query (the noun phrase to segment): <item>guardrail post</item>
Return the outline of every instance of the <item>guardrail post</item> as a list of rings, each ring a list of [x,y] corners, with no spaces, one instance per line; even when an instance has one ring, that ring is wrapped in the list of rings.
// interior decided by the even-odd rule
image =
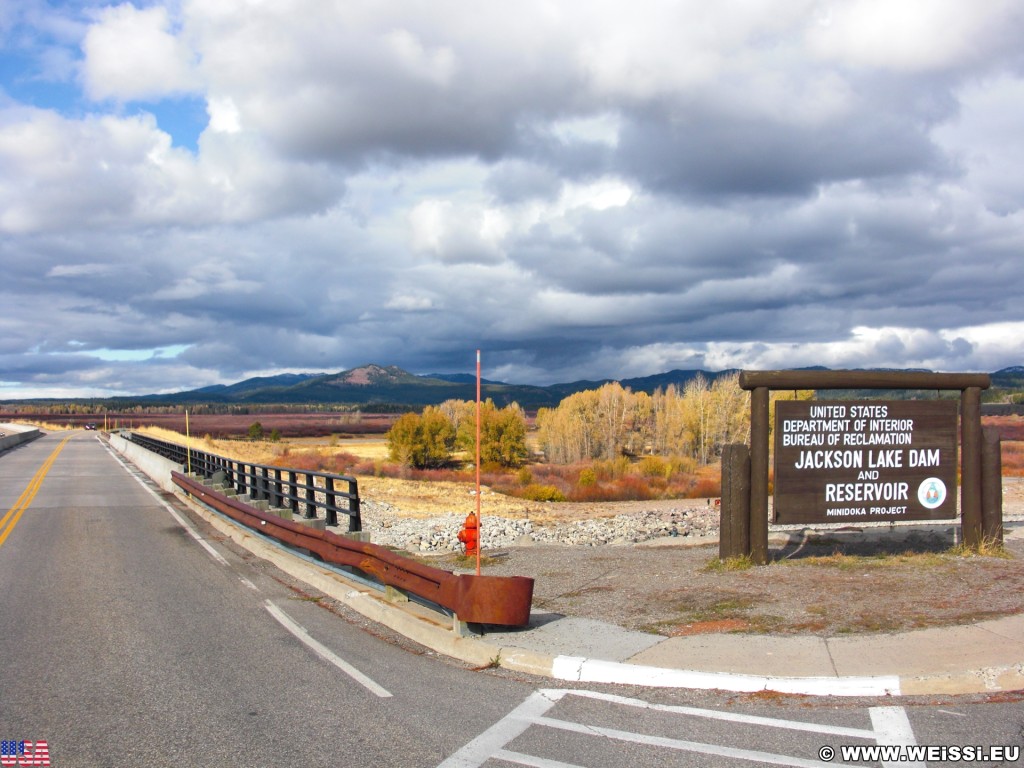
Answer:
[[[257,482],[256,497],[261,500],[265,500],[269,498],[268,487],[269,484],[268,479],[269,471],[267,467],[262,467],[260,470]]]
[[[242,496],[246,495],[246,479],[247,465],[243,462],[239,461],[236,468],[235,483],[235,490],[238,496]]]
[[[361,532],[361,514],[360,499],[358,493],[358,487],[357,482],[354,478],[349,481],[349,532]]]
[[[304,476],[305,478],[305,496],[306,502],[303,517],[307,519],[312,519],[316,517],[315,490],[315,481],[314,476],[307,472]]]
[[[273,470],[274,476],[274,481],[272,485],[271,498],[271,506],[278,508],[283,507],[282,488],[282,470],[276,468]]]
[[[287,483],[288,489],[287,507],[291,509],[293,515],[299,515],[299,502],[296,475],[296,471],[289,471],[289,479]]]
[[[337,515],[335,491],[334,482],[334,478],[330,477],[325,477],[325,490],[324,488],[326,507],[326,525],[331,526],[337,526]]]

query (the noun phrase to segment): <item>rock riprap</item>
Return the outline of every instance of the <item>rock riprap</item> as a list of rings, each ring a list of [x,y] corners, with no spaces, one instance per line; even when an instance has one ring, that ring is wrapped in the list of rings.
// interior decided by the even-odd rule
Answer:
[[[718,511],[702,507],[688,508],[681,505],[676,509],[640,512],[557,523],[489,516],[483,512],[481,543],[484,550],[513,546],[544,544],[583,546],[624,545],[665,537],[704,537],[718,532]],[[364,499],[361,508],[363,531],[370,533],[373,543],[414,552],[455,552],[463,549],[456,536],[464,521],[464,516],[452,514],[421,518],[404,517],[391,505]]]

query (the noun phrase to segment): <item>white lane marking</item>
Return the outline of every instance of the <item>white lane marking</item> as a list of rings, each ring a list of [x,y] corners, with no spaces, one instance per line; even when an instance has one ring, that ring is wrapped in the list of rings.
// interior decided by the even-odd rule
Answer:
[[[107,447],[108,452],[122,467],[132,477],[166,509],[178,523],[196,541],[217,561],[225,566],[229,565],[228,561],[218,552],[172,507],[163,499],[144,481],[126,465],[116,453]]]
[[[855,738],[872,739],[876,737],[877,731],[803,721],[797,721],[731,712],[682,706],[652,704],[644,701],[611,694],[592,691],[581,690],[570,692],[575,696],[605,701],[616,704],[688,716],[761,726]]]
[[[320,657],[332,664],[376,695],[383,698],[392,697],[391,693],[334,653],[329,649],[310,636],[306,630],[292,619],[270,600],[266,600],[264,604],[266,609],[283,627]]]
[[[476,768],[498,753],[504,751],[504,747],[523,733],[541,717],[566,694],[567,690],[549,690],[543,689],[535,692],[505,717],[475,738],[439,765],[438,768]]]
[[[508,749],[508,745],[532,726],[542,727],[585,735],[595,735],[619,741],[699,754],[714,755],[772,765],[805,766],[837,766],[843,764],[738,748],[725,745],[688,741],[653,735],[636,733],[548,717],[546,712],[566,696],[584,697],[621,705],[692,717],[842,737],[862,739],[880,744],[915,744],[914,737],[904,710],[900,707],[880,707],[870,709],[873,730],[801,721],[789,720],[681,706],[659,705],[615,695],[583,690],[542,689],[535,692],[509,714],[441,763],[439,768],[477,768],[491,759],[540,768],[567,768],[569,764]]]
[[[903,707],[886,706],[888,707],[873,707],[869,709],[872,725],[876,733],[876,744],[883,745],[912,746],[917,744],[909,719]],[[882,766],[926,766],[924,761],[905,761],[895,762],[882,760]]]
[[[533,768],[586,768],[576,764],[572,764],[524,754],[502,749],[496,751],[494,755],[495,759],[504,761]]]
[[[596,735],[619,741],[701,754],[721,756],[752,761],[763,764],[794,766],[800,768],[819,768],[832,765],[844,766],[844,764],[805,759],[754,750],[743,749],[721,745],[703,743],[635,733],[591,725],[587,725],[541,717],[534,722],[538,725],[589,736]]]
[[[247,579],[243,577],[239,577],[239,579],[243,585],[249,588],[254,591],[259,592],[259,588],[253,583]]]

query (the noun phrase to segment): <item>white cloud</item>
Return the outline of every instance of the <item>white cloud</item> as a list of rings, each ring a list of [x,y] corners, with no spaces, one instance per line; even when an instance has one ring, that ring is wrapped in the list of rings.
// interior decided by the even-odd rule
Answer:
[[[447,200],[426,200],[416,205],[409,214],[412,244],[416,250],[429,254],[449,264],[462,263],[476,263],[489,264],[498,263],[503,257],[501,241],[508,228],[503,215],[499,211],[475,204],[457,204]]]
[[[922,368],[944,371],[977,371],[990,372],[1004,365],[1006,360],[1024,359],[1024,321],[968,328],[932,330],[902,327],[855,327],[847,339],[804,343],[747,342],[734,344],[717,342],[708,345],[704,361],[714,369],[738,367],[757,369],[773,369],[820,365],[836,369],[869,367]]]
[[[77,120],[66,119],[48,111],[16,108],[0,111],[0,164],[9,171],[0,178],[0,232],[31,232],[65,228],[129,227],[151,225],[206,224],[247,220],[285,214],[297,209],[306,212],[320,210],[337,200],[343,187],[337,175],[328,168],[299,163],[287,163],[268,154],[257,139],[226,142],[215,133],[204,139],[200,157],[171,145],[171,137],[158,128],[154,118],[146,113],[131,117],[100,116]]]
[[[49,269],[45,276],[52,277],[73,278],[87,276],[101,276],[111,274],[114,269],[112,265],[100,263],[90,263],[86,264],[78,264],[56,265]]]
[[[435,85],[443,87],[450,84],[455,73],[456,65],[455,55],[450,47],[444,46],[429,51],[413,33],[405,29],[398,29],[384,34],[383,39],[386,45],[394,54],[400,67],[404,69],[407,75],[413,78],[422,78]]]
[[[239,111],[230,97],[217,98],[211,96],[206,103],[209,116],[209,129],[215,132],[233,134],[240,132],[241,128]]]
[[[563,119],[557,119],[551,122],[548,130],[560,141],[566,144],[571,144],[579,142],[603,144],[613,147],[618,144],[621,127],[621,118],[617,113],[604,112],[596,115],[579,116]]]
[[[948,68],[965,64],[973,64],[991,54],[993,46],[1015,45],[1004,24],[1007,13],[1014,13],[1014,0],[981,0],[969,4],[953,0],[902,0],[898,2],[883,0],[852,0],[848,2],[830,2],[826,0],[820,19],[828,22],[809,26],[808,34],[812,48],[824,58],[837,60],[849,65],[895,71],[918,72]]]
[[[83,43],[84,58],[82,74],[87,94],[94,99],[111,99],[118,102],[157,99],[163,96],[195,91],[200,86],[194,64],[195,57],[183,38],[175,34],[167,9],[157,6],[142,9],[126,4],[106,7],[98,13],[98,21],[89,28]]]
[[[385,308],[401,311],[424,311],[432,309],[434,305],[431,299],[425,296],[403,295],[394,295],[384,304]]]

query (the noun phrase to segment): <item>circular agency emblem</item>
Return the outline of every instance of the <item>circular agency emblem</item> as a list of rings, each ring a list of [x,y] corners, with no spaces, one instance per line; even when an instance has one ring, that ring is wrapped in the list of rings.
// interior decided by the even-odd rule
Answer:
[[[933,477],[923,480],[918,489],[918,499],[921,505],[928,509],[934,509],[942,505],[946,499],[947,493],[946,487],[943,481],[938,478]]]

